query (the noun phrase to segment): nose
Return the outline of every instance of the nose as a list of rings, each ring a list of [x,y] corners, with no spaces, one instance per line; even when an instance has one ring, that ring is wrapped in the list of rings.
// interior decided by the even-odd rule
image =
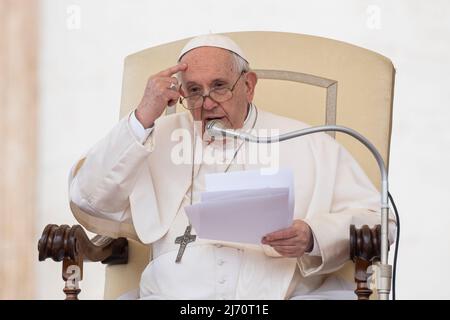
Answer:
[[[213,100],[208,96],[204,98],[203,107],[206,110],[211,110],[215,107],[217,106],[217,102],[216,102]]]

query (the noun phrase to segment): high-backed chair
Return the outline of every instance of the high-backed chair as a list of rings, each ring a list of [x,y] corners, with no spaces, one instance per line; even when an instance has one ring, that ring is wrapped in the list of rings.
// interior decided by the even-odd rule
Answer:
[[[388,166],[395,70],[390,60],[379,54],[347,43],[319,37],[298,34],[277,32],[237,32],[226,34],[240,45],[250,60],[251,67],[259,76],[254,103],[261,109],[303,121],[312,125],[337,124],[355,129],[369,139],[377,148]],[[48,225],[40,241],[40,260],[51,256],[55,260],[64,260],[66,267],[72,264],[80,265],[80,259],[87,258],[100,261],[109,257],[105,262],[111,264],[106,267],[105,299],[115,298],[130,290],[138,288],[141,273],[151,258],[151,246],[140,243],[132,225],[110,221],[88,215],[71,202],[71,209],[77,220],[88,230],[105,237],[97,237],[90,242],[79,227],[56,226]],[[175,64],[180,50],[189,39],[178,41],[154,47],[132,54],[125,59],[120,118],[136,107],[141,99],[148,77]],[[348,136],[330,133],[334,137],[350,151],[379,190],[380,183],[378,166],[370,153],[360,143]],[[366,240],[370,242],[364,247],[367,252],[358,256],[361,246],[351,249],[354,255],[338,273],[345,277],[353,277],[355,273],[352,261],[363,257],[362,271],[379,255],[376,239]],[[365,287],[365,276],[356,276],[360,298],[367,298],[371,291]],[[78,291],[66,287],[68,296],[74,298]],[[67,244],[70,237],[80,239],[77,244]],[[375,239],[380,231],[375,228],[370,233]],[[185,112],[181,107],[177,106],[172,112]],[[125,239],[113,240],[120,237],[128,239],[128,246],[124,247]],[[70,275],[63,267],[66,278]],[[77,167],[83,166],[81,160]]]

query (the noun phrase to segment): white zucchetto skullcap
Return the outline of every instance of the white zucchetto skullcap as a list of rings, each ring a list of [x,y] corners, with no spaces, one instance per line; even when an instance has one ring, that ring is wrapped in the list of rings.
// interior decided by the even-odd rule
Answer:
[[[178,61],[180,61],[184,54],[196,48],[203,47],[216,47],[228,50],[234,52],[248,62],[248,60],[245,55],[241,48],[232,40],[228,37],[223,35],[215,34],[204,35],[198,36],[190,40],[184,47],[179,54]]]

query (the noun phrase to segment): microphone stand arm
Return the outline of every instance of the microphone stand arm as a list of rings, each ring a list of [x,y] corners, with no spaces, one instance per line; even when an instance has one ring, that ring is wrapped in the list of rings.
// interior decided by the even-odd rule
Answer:
[[[336,132],[341,132],[349,135],[356,139],[366,146],[376,159],[381,175],[381,262],[379,266],[379,273],[377,279],[377,289],[380,300],[388,300],[391,288],[392,268],[388,263],[388,252],[389,248],[388,235],[388,221],[389,215],[388,192],[388,177],[386,167],[383,158],[373,144],[366,138],[355,130],[343,126],[331,125],[317,126],[299,130],[273,137],[261,137],[255,136],[242,132],[238,132],[232,129],[224,128],[218,120],[212,120],[207,124],[206,129],[210,136],[228,136],[255,143],[275,143],[315,133],[331,131]]]

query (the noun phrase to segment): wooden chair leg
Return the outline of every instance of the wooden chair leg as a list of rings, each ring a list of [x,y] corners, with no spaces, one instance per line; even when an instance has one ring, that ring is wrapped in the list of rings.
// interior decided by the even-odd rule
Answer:
[[[374,262],[380,260],[381,242],[381,225],[375,225],[372,229],[365,225],[360,228],[356,228],[355,225],[350,225],[350,257],[355,264],[355,276],[356,288],[355,293],[359,300],[368,300],[373,292],[372,291],[367,283],[369,278],[368,269]]]
[[[63,290],[66,295],[66,300],[78,300],[78,296],[81,291],[79,287],[79,283],[82,279],[83,267],[83,262],[82,258],[78,258],[77,261],[73,260],[69,258],[65,258],[63,261],[62,270],[62,277],[65,282],[65,286]]]
[[[371,263],[362,259],[356,259],[355,264],[355,274],[356,290],[354,291],[358,298],[358,300],[369,300],[372,293],[373,293],[369,286],[368,281],[368,277],[367,270]]]

